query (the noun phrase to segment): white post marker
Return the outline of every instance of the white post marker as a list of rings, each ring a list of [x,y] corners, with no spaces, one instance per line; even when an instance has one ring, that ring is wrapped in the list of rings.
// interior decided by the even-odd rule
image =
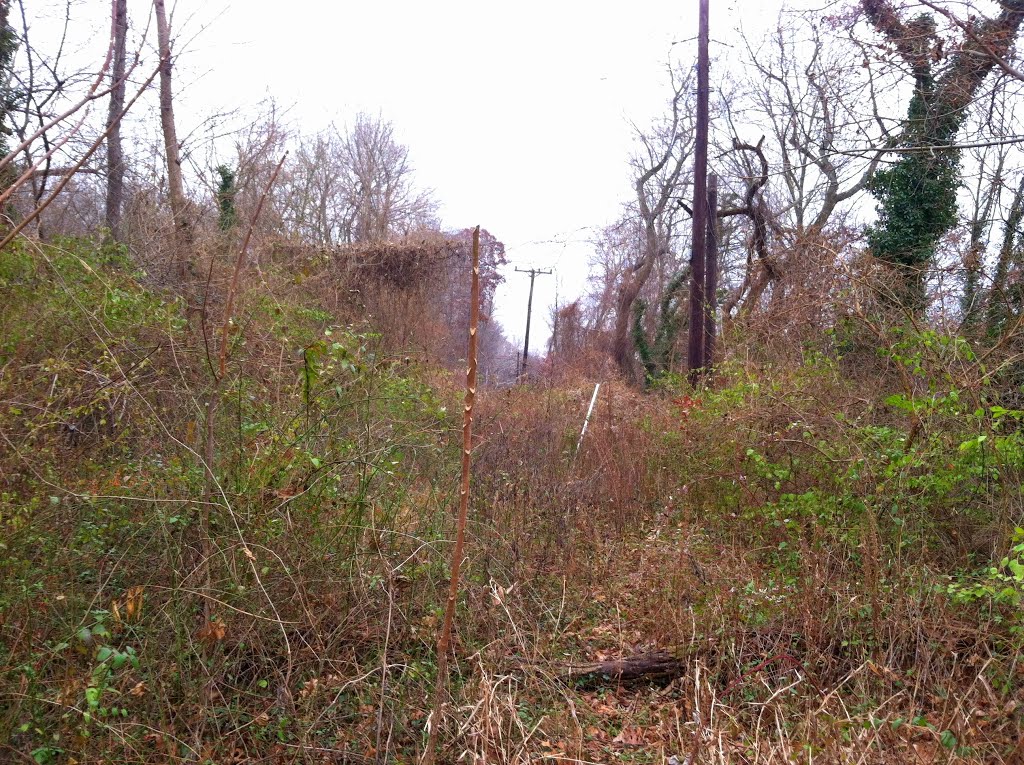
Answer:
[[[585,418],[574,456],[574,461],[580,450],[598,395],[599,390],[601,383],[597,383],[594,390]]]

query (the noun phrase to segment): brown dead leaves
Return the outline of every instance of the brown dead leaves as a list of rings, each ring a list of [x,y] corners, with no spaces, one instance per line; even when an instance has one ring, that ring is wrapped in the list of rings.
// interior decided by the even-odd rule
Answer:
[[[133,586],[128,588],[123,597],[112,601],[110,610],[115,624],[134,623],[140,620],[143,612],[144,590],[143,586]]]
[[[227,629],[225,624],[214,617],[205,623],[196,633],[196,639],[208,646],[212,646],[224,641],[227,633]]]

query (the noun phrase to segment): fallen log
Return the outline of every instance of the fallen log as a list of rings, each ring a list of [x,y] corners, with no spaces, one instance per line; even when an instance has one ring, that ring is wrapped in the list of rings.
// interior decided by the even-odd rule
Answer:
[[[603,681],[622,683],[656,680],[669,680],[684,674],[685,664],[669,651],[660,650],[637,654],[625,657],[572,666],[567,669],[564,678],[572,680],[583,681],[587,684],[598,684]]]

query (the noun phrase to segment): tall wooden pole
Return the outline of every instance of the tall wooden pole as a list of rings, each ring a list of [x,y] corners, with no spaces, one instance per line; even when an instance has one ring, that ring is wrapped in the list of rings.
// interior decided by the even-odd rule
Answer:
[[[530,285],[527,310],[527,317],[522,364],[520,370],[520,376],[525,377],[527,370],[532,310],[532,302],[535,278],[538,274],[549,275],[553,272],[549,270],[533,269],[523,269],[515,268],[516,272],[530,273]]]
[[[530,275],[530,284],[527,309],[527,316],[521,372],[521,376],[525,377],[527,372],[529,345],[532,311],[532,300],[536,275],[536,271],[531,270]]]
[[[714,367],[715,361],[717,306],[718,248],[718,176],[714,173],[708,173],[708,211],[705,274],[705,300],[707,308],[705,319],[704,350],[703,368],[710,370]]]
[[[708,154],[709,105],[709,0],[699,0],[699,30],[697,76],[697,106],[695,140],[695,155],[691,265],[690,320],[688,343],[688,363],[691,384],[696,384],[704,365],[705,309],[705,267],[708,218],[707,160]]]

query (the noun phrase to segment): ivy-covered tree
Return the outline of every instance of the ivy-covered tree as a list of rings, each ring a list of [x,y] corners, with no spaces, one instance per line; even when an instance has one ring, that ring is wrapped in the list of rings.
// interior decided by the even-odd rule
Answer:
[[[878,201],[878,222],[869,232],[868,240],[874,255],[895,268],[899,275],[894,296],[900,304],[915,310],[923,309],[925,302],[925,275],[940,239],[957,221],[957,190],[959,186],[960,152],[952,147],[966,110],[949,111],[937,96],[936,79],[929,66],[921,66],[915,73],[915,91],[909,106],[902,142],[907,151],[897,162],[875,174],[867,188]],[[934,23],[929,16],[921,16],[914,22],[915,27],[934,35]]]
[[[235,172],[226,165],[219,165],[214,169],[219,178],[217,195],[218,217],[218,227],[223,231],[227,231],[233,228],[237,222],[237,213],[235,205],[235,198],[237,193]]]
[[[905,22],[889,0],[861,0],[861,5],[873,27],[889,40],[914,75],[914,90],[902,131],[893,148],[899,151],[899,158],[890,167],[875,174],[868,188],[878,201],[878,222],[870,231],[868,240],[875,257],[892,267],[898,277],[890,297],[899,305],[913,311],[921,311],[926,304],[925,276],[941,237],[955,224],[957,216],[956,195],[958,185],[960,154],[954,142],[971,103],[992,68],[1007,54],[1024,19],[1024,2],[1013,0],[1004,3],[997,17],[975,20],[958,45],[945,47],[932,16],[925,13]]]
[[[644,326],[644,319],[647,308],[647,302],[638,298],[634,304],[633,340],[645,373],[645,384],[649,385],[670,370],[673,350],[679,337],[680,330],[684,325],[686,303],[683,299],[690,276],[690,270],[688,267],[675,275],[668,284],[661,298],[653,340],[649,342]]]
[[[12,75],[15,55],[18,47],[18,38],[9,21],[11,5],[10,0],[0,0],[0,157],[6,156],[10,150],[9,138],[13,133],[10,123],[11,115],[18,107],[21,98],[13,86],[14,79]],[[0,188],[7,188],[14,179],[10,175],[12,170],[7,170],[0,179]]]

